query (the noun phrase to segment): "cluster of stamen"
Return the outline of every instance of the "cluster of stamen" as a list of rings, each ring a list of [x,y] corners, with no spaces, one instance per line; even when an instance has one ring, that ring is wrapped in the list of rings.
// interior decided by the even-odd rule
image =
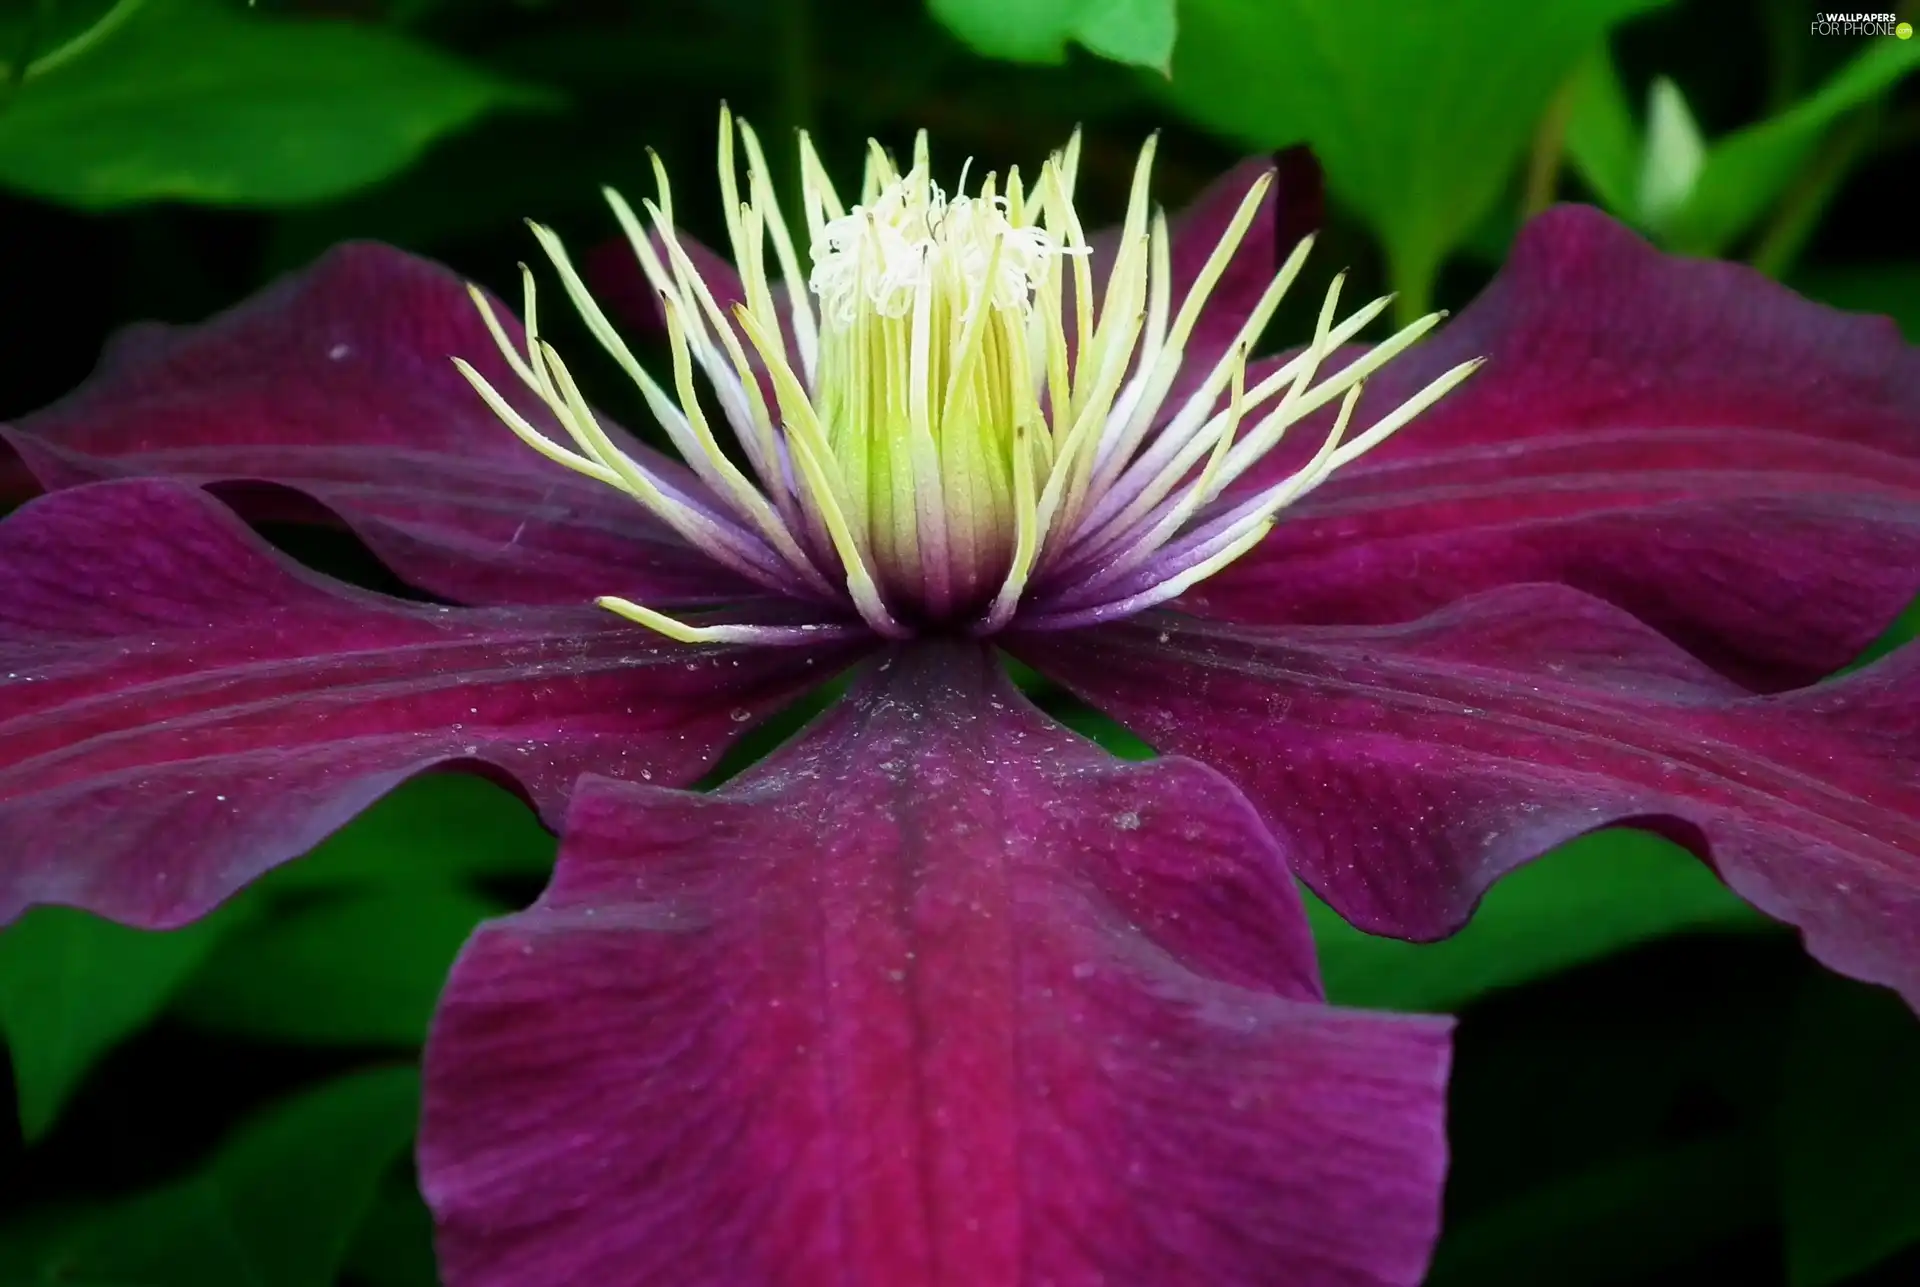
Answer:
[[[694,490],[639,462],[601,427],[556,351],[540,338],[532,274],[523,270],[525,346],[514,343],[480,291],[473,294],[514,375],[549,409],[571,445],[543,434],[465,361],[459,367],[503,420],[541,455],[625,492],[720,564],[766,588],[818,606],[813,625],[690,624],[618,596],[599,604],[679,640],[785,643],[863,629],[898,638],[929,629],[1067,628],[1127,616],[1175,597],[1254,547],[1285,507],[1389,436],[1466,377],[1478,362],[1455,366],[1350,439],[1347,434],[1365,378],[1428,332],[1441,315],[1425,316],[1324,377],[1326,359],[1386,309],[1382,298],[1335,322],[1342,279],[1333,280],[1308,347],[1247,387],[1248,354],[1304,263],[1311,237],[1293,249],[1222,356],[1178,405],[1166,405],[1201,311],[1266,198],[1268,178],[1253,185],[1183,299],[1174,302],[1168,221],[1147,199],[1154,144],[1144,146],[1103,290],[1073,202],[1079,136],[1048,160],[1030,189],[1015,169],[948,196],[932,179],[924,133],[904,174],[878,145],[871,145],[859,203],[843,207],[805,134],[799,140],[810,272],[804,274],[754,132],[722,112],[719,173],[741,298],[721,300],[675,231],[668,175],[655,157],[658,190],[643,222],[616,192],[606,194],[661,305],[672,354],[672,393],[646,371],[597,305],[551,230],[533,229],[589,329],[634,381],[701,485]],[[1305,464],[1270,486],[1227,492],[1298,421],[1339,400],[1332,428]],[[737,441],[744,468],[724,451],[705,412],[697,372]],[[746,200],[742,200],[735,142],[747,157]],[[788,290],[772,284],[768,249]]]

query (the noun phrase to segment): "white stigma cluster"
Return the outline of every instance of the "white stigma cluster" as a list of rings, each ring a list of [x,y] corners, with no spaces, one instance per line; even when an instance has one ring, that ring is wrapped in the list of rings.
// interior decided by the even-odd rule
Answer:
[[[905,171],[873,143],[858,203],[844,206],[803,132],[799,141],[809,272],[780,209],[754,132],[722,110],[718,172],[737,283],[703,273],[676,229],[666,169],[654,159],[658,191],[643,221],[616,192],[606,195],[661,306],[672,354],[671,390],[646,370],[601,310],[550,230],[533,229],[592,334],[634,381],[693,477],[646,463],[601,426],[558,353],[540,336],[532,274],[523,272],[525,339],[516,341],[478,289],[473,295],[513,376],[543,405],[565,441],[534,424],[467,362],[458,366],[504,423],[546,458],[626,493],[687,541],[745,579],[814,608],[808,625],[692,624],[617,595],[599,604],[683,642],[793,643],[864,631],[898,639],[928,630],[1064,629],[1120,618],[1174,598],[1253,548],[1282,512],[1343,466],[1379,445],[1470,374],[1479,362],[1460,363],[1350,435],[1364,381],[1432,328],[1441,315],[1429,314],[1329,372],[1328,359],[1386,309],[1382,298],[1338,319],[1341,278],[1333,280],[1306,348],[1251,375],[1248,355],[1304,263],[1311,237],[1293,249],[1225,346],[1175,388],[1204,308],[1267,198],[1271,175],[1253,183],[1177,300],[1169,223],[1147,196],[1155,143],[1144,146],[1102,283],[1073,201],[1079,137],[1049,158],[1030,187],[1016,169],[946,192],[933,182],[924,133]],[[1234,487],[1295,425],[1325,409],[1332,423],[1311,455],[1285,477]],[[739,450],[724,450],[705,407],[715,403]],[[747,157],[744,194],[735,149]]]
[[[1043,227],[1014,225],[1008,218],[1009,201],[1003,194],[951,198],[918,169],[881,190],[871,205],[856,205],[846,214],[823,225],[812,241],[809,286],[817,297],[824,324],[844,329],[853,326],[864,309],[892,319],[908,316],[917,292],[944,277],[964,285],[969,303],[983,292],[993,308],[1025,310],[1062,248]]]

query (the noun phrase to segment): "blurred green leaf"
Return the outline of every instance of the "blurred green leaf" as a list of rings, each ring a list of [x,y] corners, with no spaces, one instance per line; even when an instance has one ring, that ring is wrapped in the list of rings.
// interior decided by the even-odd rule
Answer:
[[[1564,146],[1574,167],[1610,213],[1628,221],[1637,218],[1642,145],[1637,125],[1609,51],[1603,46],[1594,51],[1575,74]]]
[[[196,1176],[105,1206],[31,1213],[0,1231],[0,1280],[9,1284],[138,1283],[145,1287],[330,1287],[380,1181],[408,1145],[417,1113],[418,1077],[412,1068],[387,1068],[346,1076],[280,1103],[246,1122]]]
[[[1657,76],[1650,87],[1645,145],[1637,192],[1637,209],[1649,228],[1664,229],[1675,215],[1687,206],[1706,161],[1706,144],[1681,89],[1669,78]]]
[[[0,101],[0,183],[41,197],[93,209],[170,199],[213,204],[277,206],[321,200],[363,187],[403,168],[430,143],[492,109],[537,106],[547,98],[387,29],[342,21],[292,20],[237,10],[212,0],[134,0],[132,15],[78,53],[29,78]]]
[[[542,878],[551,870],[556,842],[525,805],[503,789],[467,775],[426,776],[403,786],[302,859],[276,871],[230,906],[184,929],[159,933],[130,929],[68,908],[37,908],[0,934],[0,1030],[11,1053],[23,1134],[36,1140],[54,1124],[65,1101],[100,1057],[162,1013],[185,986],[190,1014],[213,1027],[303,1041],[416,1045],[450,961],[475,921],[500,909],[462,888],[462,881],[502,877]],[[270,918],[256,916],[263,903],[283,895],[313,897],[324,897]]]
[[[1456,1035],[1456,1059],[1449,1092],[1449,1132],[1455,1142],[1448,1203],[1455,1227],[1526,1198],[1546,1186],[1736,1126],[1750,1133],[1764,1158],[1776,1104],[1782,1021],[1810,967],[1791,934],[1683,935],[1642,944],[1586,966],[1467,1005]],[[1763,1165],[1758,1187],[1772,1190]]]
[[[373,885],[448,885],[471,879],[506,876],[543,877],[551,870],[558,843],[526,805],[502,788],[466,774],[432,774],[410,781],[386,796],[305,857],[270,874],[264,886],[269,892],[282,893]]]
[[[929,0],[932,12],[960,38],[980,53],[1013,61],[1055,63],[1064,60],[1066,45],[1073,41],[1108,59],[1167,71],[1174,47],[1176,31],[1175,0]]]
[[[176,1008],[184,1017],[215,1030],[271,1040],[322,1044],[416,1046],[423,1041],[442,985],[456,953],[479,921],[504,909],[463,890],[413,886],[325,899],[265,919],[221,945],[181,994]]]
[[[1826,1287],[1872,1266],[1920,1238],[1920,1023],[1894,993],[1826,976],[1809,983],[1792,1023],[1781,1103],[1779,1157],[1781,1201],[1790,1282],[1796,1287]]]
[[[415,1046],[421,1041],[451,961],[478,921],[505,909],[473,891],[473,882],[502,878],[541,881],[552,869],[557,843],[522,801],[486,781],[460,774],[434,774],[409,782],[373,806],[307,856],[268,875],[247,897],[272,909],[202,963],[175,1003],[182,1016],[216,1031],[296,1043]]]
[[[387,1176],[361,1225],[344,1267],[352,1280],[367,1287],[438,1287],[439,1280],[433,1241],[433,1219],[413,1180],[411,1167],[399,1167]]]
[[[12,1061],[22,1133],[31,1142],[51,1128],[66,1100],[101,1056],[159,1015],[176,990],[245,914],[230,908],[188,927],[168,932],[150,932],[115,924],[70,908],[40,906],[0,933],[0,1024]]]
[[[1664,243],[1691,254],[1720,255],[1777,204],[1790,185],[1804,173],[1841,117],[1879,97],[1920,64],[1920,42],[1877,40],[1833,76],[1821,89],[1775,116],[1712,141],[1692,173],[1684,198],[1649,204],[1646,184],[1635,187],[1628,177],[1659,168],[1652,127],[1644,140],[1635,125],[1611,61],[1602,51],[1581,70],[1566,140],[1569,155],[1582,177],[1614,214],[1658,231]],[[1656,81],[1652,109],[1661,107],[1660,87],[1664,79]],[[1677,193],[1661,192],[1653,195],[1674,198]],[[1661,136],[1671,143],[1672,129]]]
[[[0,6],[0,82],[13,83],[43,73],[86,52],[94,43],[110,35],[137,12],[145,0],[12,0],[11,6]]]
[[[1533,1287],[1546,1282],[1558,1287],[1643,1282],[1660,1270],[1686,1263],[1730,1238],[1765,1226],[1773,1214],[1764,1178],[1764,1146],[1753,1132],[1729,1133],[1645,1152],[1533,1187],[1526,1195],[1449,1228],[1437,1252],[1428,1287]]]
[[[1771,209],[1819,149],[1828,132],[1841,116],[1877,98],[1920,64],[1920,42],[1878,39],[1816,92],[1781,114],[1713,141],[1690,199],[1676,212],[1666,238],[1677,249],[1696,254],[1720,254]]]
[[[1849,311],[1880,314],[1892,317],[1910,341],[1920,344],[1920,262],[1893,262],[1863,266],[1813,270],[1797,276],[1793,284],[1802,294]]]
[[[1610,26],[1663,0],[1467,0],[1447,5],[1408,5],[1395,0],[1190,0],[1184,7],[1171,85],[1172,99],[1193,119],[1251,146],[1273,147],[1303,140],[1313,145],[1335,194],[1365,217],[1386,244],[1393,281],[1411,311],[1423,310],[1442,261],[1499,197],[1551,96]]]
[[[1518,985],[1657,937],[1692,930],[1748,930],[1770,924],[1724,888],[1710,871],[1685,851],[1649,833],[1611,829],[1576,840],[1509,875],[1490,891],[1471,923],[1456,936],[1433,944],[1412,944],[1370,935],[1351,927],[1315,898],[1308,902],[1328,995],[1336,1003],[1376,1008],[1424,1011],[1450,1011],[1491,990]]]

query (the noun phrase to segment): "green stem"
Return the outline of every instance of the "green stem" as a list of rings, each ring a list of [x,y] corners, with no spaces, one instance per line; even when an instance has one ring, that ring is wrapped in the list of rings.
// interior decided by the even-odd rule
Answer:
[[[1441,256],[1423,248],[1417,251],[1394,247],[1390,242],[1388,249],[1388,264],[1394,295],[1392,313],[1396,327],[1404,327],[1431,312],[1434,287]]]
[[[1555,93],[1538,125],[1529,157],[1520,211],[1523,222],[1544,210],[1552,203],[1557,193],[1565,149],[1565,138],[1572,117],[1581,74],[1577,70]]]
[[[1768,225],[1758,237],[1750,259],[1752,266],[1771,277],[1781,278],[1792,268],[1844,178],[1872,141],[1878,124],[1878,110],[1870,108],[1855,112],[1829,133],[1809,164],[1781,198]]]
[[[14,87],[35,77],[46,74],[71,61],[117,30],[144,5],[145,0],[119,0],[90,26],[74,35],[63,44],[36,58],[32,56],[39,39],[50,29],[55,6],[51,0],[39,0],[34,17],[27,25],[26,39],[16,62],[10,65],[0,65],[0,74]]]

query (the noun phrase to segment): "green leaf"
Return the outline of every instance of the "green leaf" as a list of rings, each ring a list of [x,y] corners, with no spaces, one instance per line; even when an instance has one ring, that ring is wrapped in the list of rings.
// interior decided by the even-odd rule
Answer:
[[[1764,1144],[1751,1132],[1730,1132],[1613,1161],[1532,1188],[1527,1194],[1449,1228],[1439,1248],[1427,1287],[1531,1287],[1546,1282],[1558,1287],[1593,1287],[1650,1280],[1662,1270],[1691,1261],[1726,1240],[1765,1227],[1773,1214],[1764,1176]]]
[[[1386,245],[1394,283],[1414,308],[1423,306],[1443,258],[1484,215],[1503,190],[1547,103],[1610,26],[1663,0],[1467,0],[1445,5],[1411,5],[1395,0],[1190,0],[1184,7],[1171,84],[1172,99],[1190,117],[1245,144],[1266,148],[1306,140],[1323,163],[1332,192],[1367,219]]]
[[[976,51],[989,56],[1021,62],[1058,63],[1064,60],[1066,45],[1074,41],[1102,57],[1166,72],[1173,52],[1176,32],[1175,0],[929,0],[932,11],[945,25]]]
[[[101,1056],[159,1015],[185,986],[190,1014],[217,1027],[297,1040],[416,1044],[452,956],[476,920],[499,909],[462,889],[465,880],[505,876],[541,880],[551,869],[557,842],[515,796],[477,778],[448,774],[416,779],[394,792],[305,857],[274,872],[230,906],[187,928],[159,933],[130,929],[66,908],[37,908],[0,934],[0,1030],[12,1055],[23,1134],[36,1140],[54,1124],[62,1105]],[[263,903],[281,895],[326,896],[285,916],[257,917]],[[274,996],[302,995],[310,1011],[273,1014]],[[359,956],[343,961],[328,957],[340,945],[358,947]]]
[[[1064,694],[1047,694],[1043,707],[1052,717],[1067,727],[1087,738],[1121,759],[1139,761],[1153,759],[1157,754],[1151,746],[1116,721]]]
[[[322,200],[368,185],[405,167],[430,143],[492,109],[541,105],[545,97],[381,27],[345,22],[288,20],[205,0],[130,0],[131,14],[76,54],[30,76],[0,103],[0,184],[92,210],[166,199],[228,205],[279,206]]]
[[[317,901],[262,920],[220,946],[181,994],[176,1008],[184,1017],[215,1030],[277,1041],[320,1044],[416,1046],[423,1040],[440,991],[455,955],[478,922],[504,909],[464,890],[416,886],[377,890]]]
[[[433,1219],[413,1181],[411,1169],[401,1167],[388,1175],[361,1225],[344,1267],[352,1280],[367,1287],[438,1287],[439,1279],[433,1240]]]
[[[145,0],[16,0],[10,10],[0,9],[0,79],[10,84],[51,69],[86,52],[95,43],[111,34],[138,10]]]
[[[264,885],[270,892],[281,893],[383,885],[447,885],[484,877],[544,877],[551,869],[558,843],[526,805],[502,788],[474,777],[449,773],[424,776],[401,785],[306,856],[271,874]]]
[[[1610,54],[1604,46],[1590,55],[1575,75],[1564,145],[1569,161],[1609,212],[1624,220],[1637,219],[1642,146],[1639,131]]]
[[[247,1121],[199,1174],[103,1207],[35,1212],[0,1231],[0,1280],[10,1284],[139,1283],[146,1287],[331,1287],[379,1183],[407,1147],[417,1113],[418,1077],[412,1068],[386,1068],[346,1076],[290,1099]]]
[[[22,1133],[31,1142],[51,1128],[65,1102],[100,1057],[161,1013],[176,989],[238,923],[245,912],[229,909],[179,931],[151,932],[121,926],[67,907],[38,907],[0,934],[0,1027],[12,1059]]]
[[[1686,207],[1705,164],[1706,146],[1698,126],[1679,87],[1667,77],[1656,77],[1650,88],[1645,149],[1642,160],[1637,205],[1643,219],[1651,228],[1663,229],[1675,213]]]
[[[1811,270],[1796,277],[1794,287],[1807,296],[1849,311],[1880,314],[1892,317],[1909,340],[1920,344],[1920,262],[1893,262],[1866,266]]]
[[[1471,923],[1456,936],[1431,945],[1412,944],[1370,935],[1351,927],[1315,898],[1308,901],[1329,999],[1340,1004],[1415,1011],[1448,1011],[1494,989],[1522,984],[1657,937],[1692,930],[1750,930],[1770,924],[1724,888],[1705,866],[1676,846],[1644,832],[1609,830],[1576,840],[1507,877],[1490,891]]]
[[[1770,210],[1821,147],[1831,127],[1846,113],[1877,98],[1920,65],[1920,41],[1877,40],[1815,93],[1781,114],[1713,141],[1689,201],[1675,213],[1666,238],[1673,247],[1694,254],[1720,254]]]
[[[1781,1204],[1790,1281],[1794,1287],[1825,1287],[1866,1269],[1920,1239],[1920,1022],[1893,993],[1828,976],[1808,985],[1791,1027],[1782,1096],[1779,1153]]]

